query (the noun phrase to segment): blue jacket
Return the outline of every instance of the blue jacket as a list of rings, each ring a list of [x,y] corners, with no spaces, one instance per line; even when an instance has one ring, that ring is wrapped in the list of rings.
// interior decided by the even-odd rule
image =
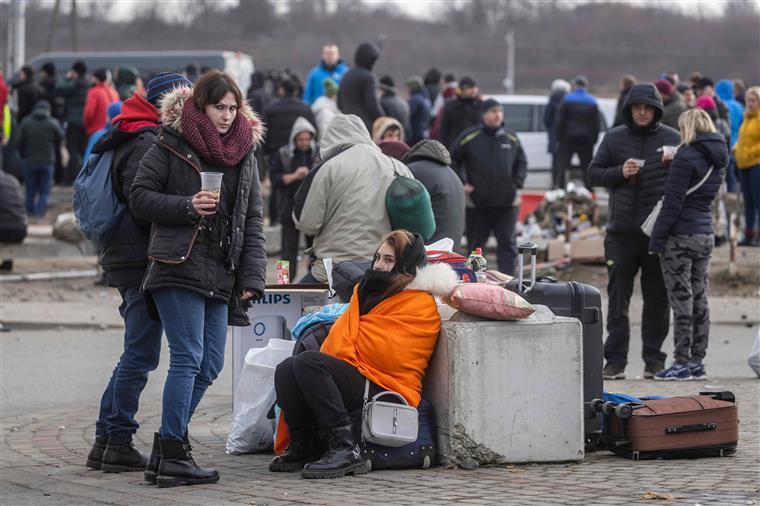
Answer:
[[[409,117],[410,129],[408,137],[408,144],[411,146],[424,139],[429,125],[431,106],[431,102],[426,92],[422,90],[413,92],[408,100],[410,113]]]
[[[596,144],[600,130],[600,119],[598,106],[595,98],[584,89],[580,88],[566,94],[560,102],[557,111],[554,126],[554,133],[559,144],[566,142],[571,144],[584,143]]]
[[[311,105],[320,97],[324,95],[324,88],[323,84],[325,79],[332,78],[338,84],[344,74],[348,71],[349,67],[340,59],[332,70],[328,69],[322,61],[311,70],[307,78],[303,99],[307,103]]]
[[[664,253],[668,237],[672,235],[713,234],[711,205],[723,181],[726,166],[728,162],[728,150],[723,136],[719,133],[701,133],[691,144],[680,147],[667,172],[663,205],[653,231],[649,249],[656,253]],[[694,186],[702,180],[712,165],[713,171],[705,183],[690,196],[685,195],[688,189]]]
[[[729,115],[731,130],[731,141],[734,145],[738,140],[739,129],[743,120],[744,110],[742,106],[734,97],[733,81],[725,79],[719,81],[716,85],[715,91],[719,98],[723,100],[729,111]]]

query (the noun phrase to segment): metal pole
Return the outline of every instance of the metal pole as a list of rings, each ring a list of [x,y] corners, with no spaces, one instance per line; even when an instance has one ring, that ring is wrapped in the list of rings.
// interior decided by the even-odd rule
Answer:
[[[12,49],[11,58],[11,72],[14,72],[24,65],[25,61],[25,14],[26,0],[16,0],[11,3],[11,17],[12,36],[10,36]]]
[[[72,0],[71,17],[72,41],[72,50],[76,53],[78,50],[78,23],[77,8],[77,4],[76,0]]]
[[[515,45],[514,30],[510,28],[507,32],[505,39],[507,46],[507,73],[505,81],[508,94],[514,94],[515,90]]]
[[[52,15],[51,23],[48,35],[46,47],[46,51],[49,52],[52,50],[52,43],[55,35],[60,8],[60,0],[56,0],[55,3]]]
[[[7,21],[4,23],[5,35],[5,47],[3,53],[3,71],[6,79],[10,79],[14,71],[13,62],[13,43],[14,39],[13,34],[13,12],[14,8],[12,4],[6,4],[1,7],[3,10]]]

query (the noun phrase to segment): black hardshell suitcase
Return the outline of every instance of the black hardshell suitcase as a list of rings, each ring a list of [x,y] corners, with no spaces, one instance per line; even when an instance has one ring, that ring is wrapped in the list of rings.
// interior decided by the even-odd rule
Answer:
[[[586,441],[586,451],[595,451],[601,440],[602,428],[601,416],[592,407],[592,400],[601,398],[603,389],[603,317],[601,305],[601,295],[598,289],[590,285],[578,282],[561,282],[549,277],[536,277],[536,264],[537,246],[531,243],[518,244],[519,265],[517,278],[507,283],[506,287],[519,294],[530,303],[544,305],[550,308],[555,315],[580,319],[583,327],[584,430]],[[523,281],[524,260],[523,256],[527,251],[531,256],[531,280],[529,284]]]

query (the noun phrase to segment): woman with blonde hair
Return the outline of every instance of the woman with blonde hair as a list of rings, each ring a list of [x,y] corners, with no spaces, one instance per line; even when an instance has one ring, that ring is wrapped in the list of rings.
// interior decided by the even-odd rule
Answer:
[[[665,185],[663,207],[652,232],[650,251],[660,254],[664,280],[675,319],[674,328],[674,362],[671,367],[655,374],[655,380],[673,380],[706,379],[704,360],[708,343],[710,323],[708,301],[708,283],[710,259],[714,244],[711,204],[722,183],[728,159],[728,152],[724,137],[717,132],[708,114],[702,109],[690,109],[679,117],[681,144],[669,167]]]
[[[746,108],[734,151],[742,191],[745,203],[745,238],[739,245],[752,246],[760,246],[760,86],[755,86],[748,89],[745,93]]]

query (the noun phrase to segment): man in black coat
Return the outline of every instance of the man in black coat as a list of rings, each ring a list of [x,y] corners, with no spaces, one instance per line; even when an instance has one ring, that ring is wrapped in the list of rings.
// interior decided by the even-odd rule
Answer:
[[[498,270],[506,274],[514,275],[517,255],[515,240],[515,227],[519,208],[515,204],[519,191],[523,186],[527,173],[527,159],[517,135],[503,128],[504,113],[501,104],[492,98],[483,102],[482,125],[464,131],[455,142],[452,151],[452,157],[464,183],[464,191],[471,196],[474,207],[470,211],[467,233],[470,251],[484,247],[492,230],[496,236]]]
[[[669,329],[669,306],[658,255],[649,255],[649,239],[641,230],[642,224],[664,192],[666,170],[662,163],[661,146],[679,144],[680,136],[677,131],[660,123],[664,109],[661,96],[652,83],[633,85],[623,108],[624,125],[608,130],[588,170],[588,186],[604,186],[609,190],[609,207],[605,248],[609,280],[607,286],[609,302],[607,321],[608,336],[605,345],[604,353],[607,363],[604,369],[604,379],[624,379],[630,336],[628,312],[635,277],[641,270],[641,289],[643,298],[642,331],[643,349],[642,353],[645,364],[644,377],[651,378],[664,367],[666,355],[660,351]]]
[[[370,132],[374,121],[384,114],[377,95],[377,87],[375,78],[372,72],[372,68],[379,57],[379,50],[372,43],[362,43],[357,48],[354,61],[355,65],[341,79],[338,93],[337,102],[339,108],[343,114],[354,114],[360,117]]]
[[[451,167],[451,158],[449,152],[440,142],[433,140],[422,140],[413,146],[404,156],[401,161],[406,164],[416,179],[422,183],[430,195],[436,226],[435,232],[427,243],[432,243],[445,238],[453,238],[455,251],[459,250],[465,226],[465,195],[462,183],[459,177]]]
[[[479,90],[475,81],[471,76],[463,76],[459,82],[459,87],[457,98],[447,103],[443,108],[438,140],[451,151],[454,146],[454,142],[463,131],[469,128],[479,125],[481,121],[481,114]]]
[[[158,366],[163,325],[150,317],[145,300],[139,289],[148,263],[147,253],[151,224],[137,219],[127,207],[111,242],[99,259],[105,273],[107,285],[118,289],[123,301],[119,309],[125,324],[124,351],[102,396],[99,415],[96,425],[96,438],[87,459],[87,467],[98,469],[115,469],[144,471],[148,460],[132,445],[132,436],[139,427],[134,417],[138,409],[140,395],[147,382],[149,372]],[[114,127],[101,137],[92,149],[93,156],[113,151],[111,170],[115,192],[121,202],[128,203],[132,184],[143,156],[153,144],[159,125],[158,100],[168,91],[178,86],[191,85],[190,81],[178,74],[161,73],[148,83],[147,99],[137,93],[123,102],[122,113],[116,117]]]
[[[36,104],[43,97],[43,91],[41,87],[34,83],[34,70],[30,65],[26,65],[21,68],[18,82],[14,84],[17,95],[17,122],[20,124],[25,117],[31,114]]]
[[[296,83],[289,79],[284,79],[280,86],[282,97],[269,103],[265,108],[263,118],[264,123],[267,129],[266,139],[264,147],[264,153],[269,163],[272,164],[272,158],[280,148],[288,144],[292,128],[297,118],[303,117],[312,125],[316,124],[313,112],[308,104],[304,103],[296,94],[297,88]],[[280,190],[273,185],[268,208],[271,225],[279,222],[281,212],[280,199]]]

